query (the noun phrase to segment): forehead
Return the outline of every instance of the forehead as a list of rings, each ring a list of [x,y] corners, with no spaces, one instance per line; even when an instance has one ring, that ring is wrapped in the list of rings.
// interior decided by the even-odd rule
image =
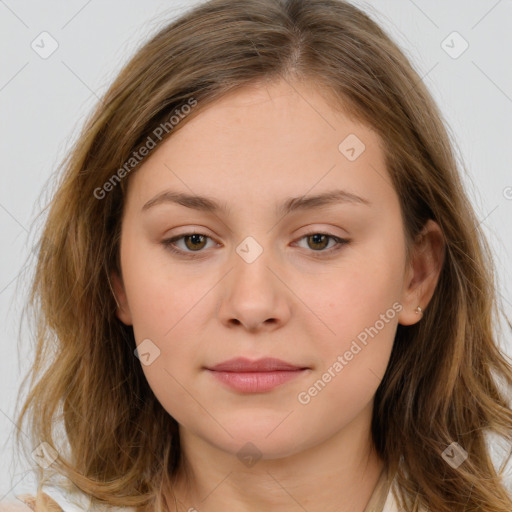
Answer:
[[[254,202],[257,197],[276,203],[285,197],[324,192],[333,188],[342,188],[359,195],[393,201],[394,190],[386,170],[381,138],[372,129],[347,116],[323,90],[310,83],[292,83],[282,80],[272,83],[253,85],[234,90],[201,110],[162,143],[131,177],[132,201],[145,202],[166,187],[183,192],[217,197],[224,202]]]

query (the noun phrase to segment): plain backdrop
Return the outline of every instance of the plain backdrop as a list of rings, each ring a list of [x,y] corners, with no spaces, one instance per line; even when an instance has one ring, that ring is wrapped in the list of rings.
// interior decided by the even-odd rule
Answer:
[[[0,256],[0,373],[2,380],[0,391],[0,498],[36,491],[29,464],[13,462],[14,414],[18,389],[32,356],[28,330],[20,337],[18,331],[30,267],[23,264],[32,249],[37,231],[32,221],[45,203],[44,188],[74,140],[85,117],[138,46],[157,30],[198,1],[154,0],[70,0],[66,1],[0,0],[0,109],[1,113],[0,212],[1,245]],[[512,0],[382,0],[378,2],[352,2],[362,7],[383,26],[405,52],[440,106],[465,171],[461,171],[479,218],[495,254],[500,294],[508,317],[512,317],[511,271],[512,163],[512,74],[510,55],[512,48]],[[499,338],[505,351],[512,355],[511,335],[505,332]],[[52,49],[52,45],[59,45],[50,56],[43,55]]]

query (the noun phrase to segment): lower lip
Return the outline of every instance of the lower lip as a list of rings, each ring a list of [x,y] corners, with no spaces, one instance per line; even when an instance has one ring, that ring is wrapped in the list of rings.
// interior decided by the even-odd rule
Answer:
[[[217,371],[209,370],[213,376],[225,384],[234,389],[241,392],[254,393],[269,391],[305,373],[306,369],[297,369],[299,370],[259,372],[235,372]]]

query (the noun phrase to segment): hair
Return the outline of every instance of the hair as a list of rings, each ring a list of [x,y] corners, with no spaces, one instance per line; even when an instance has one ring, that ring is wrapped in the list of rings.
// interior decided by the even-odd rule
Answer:
[[[492,459],[486,436],[492,434],[510,443],[512,436],[512,413],[506,394],[512,384],[512,363],[500,349],[496,330],[500,310],[492,254],[463,186],[450,139],[438,108],[405,54],[369,16],[348,2],[337,0],[210,0],[192,8],[150,37],[123,68],[88,119],[62,166],[53,200],[41,211],[48,213],[40,238],[27,306],[36,329],[35,359],[22,384],[30,378],[30,388],[18,417],[17,443],[24,419],[29,419],[31,450],[43,440],[56,449],[57,459],[46,469],[36,468],[38,479],[37,510],[46,511],[41,486],[50,471],[64,476],[97,504],[135,507],[141,511],[172,509],[164,497],[181,462],[177,421],[157,401],[135,356],[134,330],[115,317],[117,305],[110,279],[112,270],[122,277],[119,254],[120,229],[127,186],[139,160],[127,172],[126,165],[171,116],[195,104],[173,129],[166,129],[159,145],[214,101],[241,87],[281,80],[314,83],[334,107],[376,131],[383,141],[386,166],[399,199],[408,251],[430,218],[440,225],[445,241],[445,256],[434,294],[420,323],[398,327],[388,367],[376,393],[371,427],[374,446],[398,484],[396,497],[405,510],[416,511],[422,506],[440,512],[475,510],[511,512],[512,500]],[[454,441],[470,454],[463,464],[453,469],[440,455]]]

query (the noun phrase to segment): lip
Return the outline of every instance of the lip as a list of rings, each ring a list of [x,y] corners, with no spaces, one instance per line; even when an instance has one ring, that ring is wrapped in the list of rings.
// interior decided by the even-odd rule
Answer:
[[[234,372],[240,373],[245,372],[262,372],[285,371],[291,371],[305,369],[305,367],[297,366],[275,358],[264,358],[253,361],[249,359],[241,357],[237,357],[220,363],[212,367],[208,367],[208,369],[213,371]]]
[[[214,377],[229,387],[239,392],[250,393],[259,393],[269,391],[295,378],[308,372],[309,368],[301,367],[273,358],[265,358],[254,361],[244,358],[234,358],[207,369]]]

